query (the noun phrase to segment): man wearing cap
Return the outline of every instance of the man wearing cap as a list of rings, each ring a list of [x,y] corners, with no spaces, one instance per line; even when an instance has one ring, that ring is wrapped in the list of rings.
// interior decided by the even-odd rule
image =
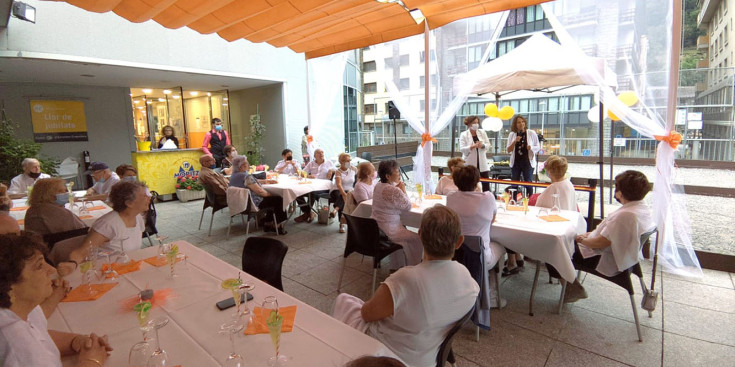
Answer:
[[[98,195],[108,195],[113,185],[120,181],[119,175],[109,169],[108,165],[102,162],[92,162],[89,167],[89,170],[85,172],[91,175],[94,181],[94,185],[89,189],[87,191],[87,196]]]
[[[22,162],[23,173],[17,176],[12,179],[8,191],[8,195],[15,196],[19,194],[25,194],[29,186],[33,186],[38,179],[50,178],[49,174],[41,173],[40,162],[34,158],[25,158]]]

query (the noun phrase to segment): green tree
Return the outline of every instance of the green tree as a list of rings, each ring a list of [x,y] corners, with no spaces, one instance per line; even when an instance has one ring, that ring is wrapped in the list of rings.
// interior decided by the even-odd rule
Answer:
[[[707,31],[697,28],[697,20],[700,10],[697,5],[698,0],[686,0],[684,4],[684,9],[683,32],[682,36],[683,40],[683,45],[685,48],[690,47],[696,47],[697,39],[700,35],[705,35]]]
[[[36,157],[40,162],[42,171],[51,175],[55,175],[59,164],[58,160],[43,156],[38,156],[41,149],[41,144],[28,140],[15,138],[15,128],[18,126],[7,117],[3,104],[0,108],[0,116],[2,120],[0,123],[0,181],[7,183],[14,177],[23,172],[21,164],[24,158]]]

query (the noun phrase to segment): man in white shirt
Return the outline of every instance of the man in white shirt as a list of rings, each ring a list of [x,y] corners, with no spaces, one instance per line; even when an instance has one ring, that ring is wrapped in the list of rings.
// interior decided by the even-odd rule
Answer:
[[[419,233],[424,249],[423,262],[418,265],[404,267],[388,277],[379,287],[372,298],[366,302],[347,294],[340,294],[335,301],[334,317],[382,342],[408,365],[414,367],[432,367],[436,365],[436,356],[446,334],[476,303],[480,288],[467,269],[459,263],[451,260],[455,250],[463,244],[464,238],[461,234],[460,220],[455,212],[443,205],[437,205],[424,212]]]
[[[284,149],[282,152],[283,159],[278,162],[274,169],[274,170],[280,174],[294,175],[299,173],[299,163],[293,159],[292,152],[290,149]]]
[[[576,267],[580,265],[589,268],[593,268],[605,276],[613,276],[629,268],[638,262],[641,235],[652,230],[655,226],[652,220],[650,210],[642,201],[652,187],[644,174],[638,171],[629,170],[615,176],[615,199],[624,206],[606,217],[594,231],[579,235],[575,239],[575,250],[572,260]],[[587,296],[586,292],[577,279],[573,284],[567,285],[564,302],[574,302]]]
[[[120,181],[119,175],[109,169],[108,165],[102,162],[92,162],[89,167],[89,171],[84,172],[91,175],[94,181],[94,185],[86,191],[88,196],[95,195],[108,195],[113,185]]]
[[[7,193],[11,195],[26,194],[28,186],[33,186],[38,179],[50,178],[50,175],[41,172],[40,162],[34,158],[25,158],[22,162],[23,173],[13,178],[10,183],[10,186]]]
[[[335,170],[334,164],[329,160],[324,160],[324,153],[322,149],[316,149],[314,152],[314,156],[312,161],[307,164],[304,169],[307,173],[309,178],[323,179],[327,179],[331,180]]]

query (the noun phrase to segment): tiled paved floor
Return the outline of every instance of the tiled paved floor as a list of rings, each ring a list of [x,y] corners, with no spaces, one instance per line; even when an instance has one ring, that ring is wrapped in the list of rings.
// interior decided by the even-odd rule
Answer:
[[[546,272],[542,271],[535,304],[535,317],[528,316],[528,302],[534,270],[532,263],[518,275],[502,280],[501,291],[508,304],[506,308],[492,313],[492,331],[481,331],[480,342],[475,342],[475,326],[466,325],[455,340],[454,349],[461,366],[735,366],[735,274],[705,270],[703,279],[688,279],[666,274],[657,278],[657,287],[661,292],[658,306],[651,319],[639,308],[644,342],[638,343],[628,295],[624,290],[593,276],[586,277],[584,284],[590,298],[565,306],[561,316],[555,313],[560,286],[548,284]],[[327,313],[331,312],[342,263],[342,256],[346,234],[337,234],[337,225],[325,226],[314,223],[291,223],[287,225],[288,235],[278,237],[290,246],[283,267],[284,287],[286,292]],[[202,230],[197,230],[203,201],[184,203],[174,202],[158,203],[158,230],[172,239],[183,239],[238,267],[245,238],[245,231],[237,217],[234,222],[230,239],[226,241],[227,211],[216,213],[211,237],[206,235],[211,211],[206,212]],[[352,255],[348,260],[342,290],[367,300],[370,294],[372,268],[370,259],[362,261],[360,255]],[[650,264],[644,264],[645,280],[650,283]],[[379,279],[386,278],[387,272],[379,272]],[[264,235],[259,230],[250,235]],[[640,303],[640,295],[636,294],[636,302]]]

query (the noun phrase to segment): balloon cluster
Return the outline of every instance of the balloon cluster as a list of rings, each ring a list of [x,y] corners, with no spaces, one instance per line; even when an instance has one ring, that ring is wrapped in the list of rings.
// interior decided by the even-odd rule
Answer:
[[[505,106],[499,109],[495,103],[489,103],[484,106],[484,111],[488,118],[485,118],[482,123],[482,127],[484,130],[488,130],[496,132],[500,131],[502,128],[502,120],[506,120],[512,118],[515,113],[514,109],[510,106]]]
[[[617,97],[620,101],[628,107],[633,106],[639,102],[639,98],[634,92],[630,91],[625,91],[620,93]],[[589,110],[588,115],[588,119],[592,122],[599,123],[599,105],[595,105]],[[611,111],[605,108],[605,111],[609,118],[614,121],[619,121],[622,120]]]

